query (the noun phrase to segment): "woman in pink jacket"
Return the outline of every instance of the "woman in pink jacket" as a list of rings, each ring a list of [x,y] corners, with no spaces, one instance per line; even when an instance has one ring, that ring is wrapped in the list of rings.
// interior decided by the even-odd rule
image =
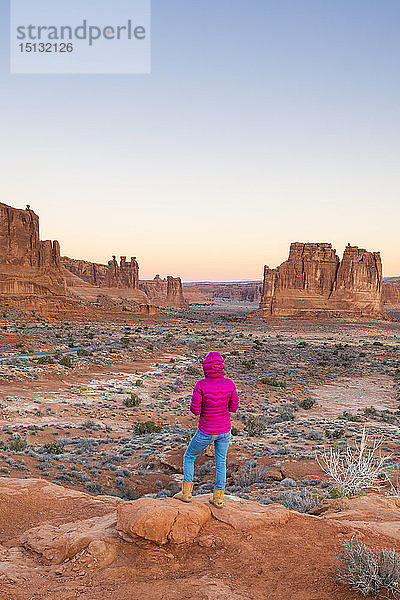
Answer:
[[[190,411],[194,414],[199,416],[198,430],[192,439],[185,453],[183,462],[184,470],[183,490],[174,496],[185,502],[190,502],[192,498],[194,471],[194,461],[207,446],[214,442],[215,454],[216,481],[212,497],[210,501],[215,507],[222,508],[223,504],[223,498],[226,482],[226,458],[231,435],[231,429],[230,412],[236,412],[238,408],[238,395],[234,383],[229,379],[224,377],[224,362],[221,355],[217,352],[210,352],[203,361],[203,369],[205,377],[196,383],[191,402]]]

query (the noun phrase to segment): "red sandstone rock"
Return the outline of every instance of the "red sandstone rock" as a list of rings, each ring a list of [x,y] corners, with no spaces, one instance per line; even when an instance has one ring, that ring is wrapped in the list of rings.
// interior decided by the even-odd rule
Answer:
[[[279,504],[262,505],[257,502],[242,499],[236,496],[225,495],[224,500],[224,506],[223,510],[217,508],[210,504],[212,513],[215,519],[223,522],[240,531],[246,531],[262,529],[266,528],[270,526],[284,525],[294,516],[294,512]],[[206,495],[196,496],[196,499],[203,503],[208,503],[209,496]]]
[[[170,498],[164,499],[140,498],[140,499],[124,503],[117,510],[117,530],[129,536],[137,536],[161,544],[172,542],[178,544],[192,542],[211,515],[210,507],[199,502],[183,503],[176,499]]]
[[[110,288],[135,289],[139,289],[139,266],[137,262],[136,257],[132,257],[130,261],[126,261],[126,256],[121,256],[119,265],[114,255],[107,265],[81,260],[72,259],[68,257],[62,257],[61,261],[65,268],[74,275],[93,286]]]
[[[394,306],[400,306],[400,288],[394,284],[390,283],[383,283],[383,301],[385,305]]]
[[[15,480],[2,477],[0,481],[0,597],[22,600],[33,597],[57,600],[61,596],[67,600],[87,595],[93,600],[103,600],[106,591],[110,600],[124,600],[128,598],[187,600],[197,598],[212,600],[255,600],[261,598],[301,600],[356,600],[358,594],[335,580],[336,554],[343,550],[343,542],[355,535],[370,547],[390,548],[399,544],[400,511],[398,498],[370,495],[347,499],[324,501],[311,515],[297,513],[276,505],[265,506],[226,495],[226,505],[222,510],[214,509],[208,502],[208,496],[196,496],[190,506],[198,513],[203,508],[208,515],[197,536],[192,538],[192,519],[186,516],[176,532],[185,531],[185,522],[191,524],[187,547],[152,543],[147,538],[115,531],[117,505],[124,506],[119,499],[102,496],[93,497],[42,481],[30,479]],[[147,522],[165,507],[178,504],[178,513],[185,510],[185,504],[173,499],[140,498]],[[167,535],[175,529],[173,522]],[[57,564],[64,557],[64,562]]]
[[[157,308],[153,305],[149,304],[145,304],[140,306],[139,310],[139,314],[145,316],[151,316],[159,314]]]
[[[47,301],[62,305],[66,303],[66,283],[60,260],[60,247],[57,241],[41,241],[39,235],[39,218],[28,206],[26,210],[16,209],[0,202],[0,297],[8,302],[17,306],[33,308],[45,307]]]
[[[132,257],[130,262],[126,262],[126,256],[121,256],[119,266],[114,255],[113,256],[112,260],[108,262],[108,267],[104,283],[104,287],[115,288],[139,289],[139,266],[136,260],[136,257]]]
[[[180,278],[174,278],[169,276],[165,279],[163,279],[157,274],[153,280],[142,280],[139,285],[139,289],[145,292],[151,303],[158,307],[162,307],[169,306],[179,308],[185,308],[188,304],[183,292],[182,282]],[[194,302],[205,300],[205,297],[198,294],[193,299],[193,289],[189,294]]]
[[[187,305],[184,298],[181,278],[177,277],[167,276],[167,290],[166,305],[173,307],[179,307],[181,308]]]
[[[315,515],[334,521],[339,521],[346,524],[350,529],[377,533],[394,539],[397,543],[400,542],[400,500],[397,496],[383,497],[373,494],[368,494],[367,496],[363,496],[351,498],[341,498],[330,500],[324,500],[311,512]]]
[[[55,564],[59,564],[75,556],[83,550],[88,548],[92,557],[101,562],[103,567],[107,566],[115,560],[116,554],[115,542],[113,538],[115,530],[116,518],[115,512],[104,516],[68,523],[58,526],[44,524],[26,531],[20,539],[25,548],[32,550]]]
[[[61,257],[61,264],[71,273],[87,283],[94,286],[100,286],[104,284],[106,277],[108,266],[99,263],[95,263],[83,260],[72,259],[68,257]]]
[[[54,526],[90,517],[103,516],[116,510],[117,505],[122,502],[119,498],[104,496],[91,497],[90,495],[53,484],[41,479],[32,478],[26,479],[16,479],[0,478],[0,536],[15,535],[50,521]]]
[[[117,530],[133,538],[137,536],[161,544],[169,542],[180,544],[193,542],[204,525],[211,517],[228,525],[235,529],[246,532],[274,525],[285,525],[295,514],[283,506],[276,504],[265,506],[256,502],[244,500],[235,496],[226,495],[224,510],[218,509],[209,503],[210,495],[199,495],[194,497],[191,503],[186,504],[173,498],[162,499],[142,498],[121,504],[118,508]]]
[[[166,295],[167,291],[167,283],[166,279],[162,279],[158,273],[153,280],[141,280],[139,284],[139,289],[145,292],[150,300],[157,300],[164,299]]]
[[[382,264],[379,252],[368,252],[364,249],[348,245],[346,248],[336,276],[334,288],[331,295],[330,300],[334,307],[339,311],[349,315],[353,314],[361,316],[378,316],[383,315],[382,284]]]
[[[323,243],[292,243],[288,260],[275,269],[265,266],[262,296],[259,309],[249,318],[287,317],[340,316],[360,316],[381,317],[383,313],[382,288],[382,266],[379,252],[371,253],[359,248],[347,245],[341,262],[331,244]]]
[[[280,467],[280,470],[284,478],[290,478],[296,481],[300,480],[319,479],[325,479],[326,476],[316,460],[312,459],[305,459],[307,460],[283,462]]]
[[[125,256],[121,256],[119,265],[115,255],[107,265],[81,260],[72,259],[67,257],[62,257],[62,264],[65,269],[68,287],[74,295],[91,301],[95,300],[92,287],[101,287],[105,296],[113,296],[112,292],[108,292],[104,290],[137,290],[138,292],[136,300],[143,306],[148,304],[154,308],[140,309],[141,313],[145,312],[147,315],[156,314],[156,307],[170,306],[180,308],[187,306],[187,301],[183,293],[181,278],[172,278],[162,279],[157,274],[153,280],[145,280],[139,281],[139,267],[135,256],[128,262]],[[206,302],[206,297],[195,288],[191,287],[186,289],[191,302]],[[107,300],[107,308],[111,308],[115,302],[112,298]],[[86,289],[77,289],[85,287],[86,282]]]

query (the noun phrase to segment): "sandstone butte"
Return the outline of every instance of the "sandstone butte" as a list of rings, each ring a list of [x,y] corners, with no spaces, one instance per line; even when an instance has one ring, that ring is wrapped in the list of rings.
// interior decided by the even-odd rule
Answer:
[[[169,306],[175,307],[173,306],[184,307],[188,305],[185,301],[183,291],[181,278],[177,277],[167,276],[167,291],[166,304]]]
[[[17,307],[39,309],[44,305],[56,307],[64,306],[68,303],[66,284],[60,259],[60,247],[58,241],[40,240],[39,233],[39,217],[28,207],[24,210],[16,209],[0,202],[0,298]]]
[[[206,302],[205,296],[194,286],[185,287],[184,293],[181,278],[168,276],[165,280],[157,274],[153,280],[139,280],[139,266],[135,256],[128,262],[125,256],[121,256],[119,264],[114,255],[107,265],[82,260],[72,259],[68,257],[61,257],[61,261],[64,268],[68,288],[76,295],[82,298],[93,300],[96,296],[96,288],[101,288],[101,295],[111,297],[124,297],[128,300],[136,300],[143,305],[142,314],[145,312],[144,305],[148,304],[152,306],[163,307],[168,306],[178,308],[186,308],[190,302]],[[150,313],[155,314],[153,308]],[[118,295],[114,290],[119,290]]]
[[[90,308],[89,302],[103,308],[113,310],[117,309],[130,310],[144,316],[155,315],[157,311],[144,291],[140,289],[139,274],[139,266],[135,256],[129,261],[122,255],[118,264],[115,256],[105,265],[60,256],[60,246],[58,241],[41,241],[39,231],[39,217],[29,206],[23,211],[0,202],[0,301],[19,308],[44,312],[64,310],[84,310]],[[180,278],[168,278],[159,305],[182,308],[186,306]]]
[[[345,250],[341,261],[330,243],[292,243],[288,259],[275,269],[264,266],[264,277],[262,295],[259,308],[249,316],[254,319],[267,319],[273,317],[312,317],[325,316],[368,317],[381,318],[384,314],[382,292],[382,265],[379,252],[370,252],[349,244]]]
[[[400,306],[400,288],[393,283],[383,283],[383,301],[385,305],[392,306]]]
[[[265,505],[226,494],[226,506],[219,510],[210,505],[206,495],[195,496],[189,505],[172,498],[157,499],[146,497],[127,502],[115,497],[90,495],[34,478],[24,479],[0,478],[0,595],[1,599],[26,600],[34,598],[45,600],[85,598],[92,600],[123,600],[127,598],[148,600],[303,600],[357,600],[361,596],[335,580],[336,555],[343,550],[343,543],[355,536],[369,546],[398,548],[400,543],[400,503],[398,497],[383,497],[373,494],[359,497],[325,500],[310,514],[299,513],[276,503]]]
[[[213,287],[207,291],[195,286],[183,286],[180,277],[161,279],[158,275],[152,280],[139,280],[139,266],[135,257],[128,261],[122,255],[119,263],[114,255],[107,265],[60,256],[60,247],[57,241],[41,241],[39,235],[39,217],[28,207],[23,211],[0,203],[0,299],[17,307],[41,310],[68,308],[80,309],[89,302],[103,309],[129,310],[144,315],[156,314],[154,306],[184,308],[190,303],[204,303],[207,295],[230,297],[236,299],[257,299],[259,288],[258,284]],[[399,304],[398,289],[390,284],[382,286],[382,266],[379,253],[371,252],[348,245],[341,261],[329,243],[292,243],[288,260],[275,269],[264,267],[264,279],[259,308],[249,318],[290,317],[314,317],[327,315],[383,317],[383,300],[388,304]]]

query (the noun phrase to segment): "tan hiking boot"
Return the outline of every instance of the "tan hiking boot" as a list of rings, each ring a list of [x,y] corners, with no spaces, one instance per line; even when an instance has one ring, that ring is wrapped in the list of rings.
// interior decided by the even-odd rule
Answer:
[[[213,505],[218,508],[222,508],[224,505],[223,499],[224,495],[224,490],[222,490],[214,488],[213,490],[213,494],[209,501]]]
[[[184,502],[190,502],[192,498],[192,492],[194,484],[193,482],[187,482],[183,481],[182,484],[182,491],[174,495],[174,498],[176,498]]]

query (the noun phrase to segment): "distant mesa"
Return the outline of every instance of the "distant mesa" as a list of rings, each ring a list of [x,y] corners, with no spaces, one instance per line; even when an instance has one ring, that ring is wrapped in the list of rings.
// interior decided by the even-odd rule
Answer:
[[[184,298],[181,278],[177,277],[167,276],[167,293],[166,302],[167,306],[186,307],[187,303]]]
[[[220,299],[237,301],[242,302],[252,302],[250,303],[260,302],[261,298],[262,288],[261,282],[200,282],[195,284],[197,290],[203,294],[207,299],[211,300]],[[187,288],[190,284],[183,284],[183,286],[185,297],[187,296]]]
[[[125,298],[132,301],[136,299],[142,305],[149,304],[160,307],[186,308],[189,304],[189,300],[185,298],[186,293],[191,302],[205,302],[206,298],[193,286],[186,288],[184,293],[181,278],[169,276],[163,280],[158,273],[153,280],[139,280],[139,266],[135,256],[128,262],[125,256],[121,256],[119,263],[114,255],[107,265],[63,257],[61,259],[65,272],[69,289],[78,296],[93,300],[99,292],[103,297],[102,304],[104,305],[104,296]],[[102,288],[101,291],[95,288]]]
[[[277,317],[317,317],[321,316],[384,317],[384,305],[400,307],[400,281],[395,279],[385,284],[382,280],[382,265],[379,253],[348,245],[341,261],[330,243],[292,243],[290,249],[289,258],[274,270],[265,265],[263,285],[252,282],[182,284],[181,278],[169,276],[163,279],[158,274],[151,280],[140,280],[137,257],[121,256],[118,261],[115,255],[105,264],[60,256],[59,241],[41,241],[39,234],[39,218],[29,205],[23,210],[0,203],[0,301],[21,308],[43,311],[70,309],[79,310],[89,307],[115,311],[127,311],[146,316],[156,314],[156,307],[169,307],[183,309],[193,303],[205,303],[216,298],[255,302],[259,300],[259,309],[249,315],[249,319],[265,319]]]
[[[400,307],[400,279],[398,282],[394,281],[393,283],[388,283],[384,282],[383,287],[383,301],[385,305],[389,306],[393,306]]]
[[[366,317],[383,317],[384,313],[382,291],[382,265],[379,252],[371,252],[348,244],[341,261],[330,243],[291,243],[289,258],[274,270],[265,265],[262,294],[259,309],[250,315],[250,319],[265,319],[279,317],[303,318],[325,316]]]

